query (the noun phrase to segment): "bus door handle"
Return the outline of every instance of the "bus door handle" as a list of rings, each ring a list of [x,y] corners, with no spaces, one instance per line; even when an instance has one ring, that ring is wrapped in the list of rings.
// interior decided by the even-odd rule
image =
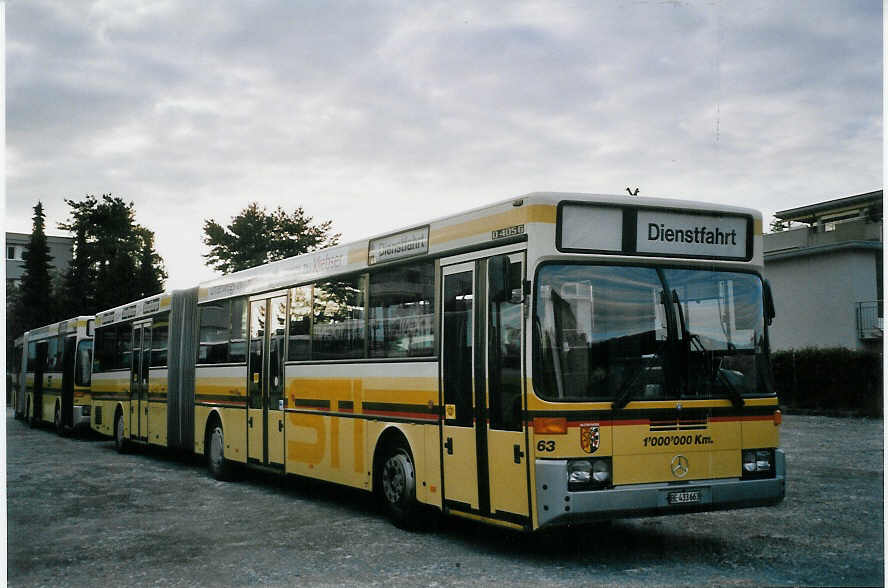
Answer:
[[[283,431],[283,421],[281,420],[279,420],[278,427],[279,432]]]
[[[248,418],[248,424],[252,429],[253,423],[253,417],[251,416],[249,417]]]
[[[444,445],[444,448],[447,449],[447,453],[450,455],[454,454],[453,453],[453,441],[451,437],[448,437]]]
[[[521,463],[521,459],[523,458],[525,454],[521,450],[520,445],[516,444],[515,446],[514,444],[514,461],[517,465]]]

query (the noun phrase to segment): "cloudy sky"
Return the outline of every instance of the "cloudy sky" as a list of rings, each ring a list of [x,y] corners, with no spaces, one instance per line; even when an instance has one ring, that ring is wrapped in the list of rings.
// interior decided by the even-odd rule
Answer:
[[[765,213],[882,188],[882,2],[749,1],[443,2],[334,1],[167,2],[10,0],[6,7],[6,230],[29,232],[31,209],[38,199],[45,204],[51,234],[69,212],[62,199],[109,192],[135,202],[138,222],[154,230],[169,273],[168,288],[187,288],[215,274],[203,265],[201,227],[207,217],[224,223],[251,201],[292,209],[300,205],[318,221],[331,219],[345,242],[532,191],[549,190],[625,194],[625,187],[641,187],[641,194],[747,205]]]

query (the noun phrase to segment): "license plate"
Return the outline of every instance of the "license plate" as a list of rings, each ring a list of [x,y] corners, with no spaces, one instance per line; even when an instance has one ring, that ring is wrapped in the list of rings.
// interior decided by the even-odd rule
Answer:
[[[695,504],[700,502],[701,498],[701,493],[698,489],[693,491],[673,492],[668,494],[667,499],[669,504]]]

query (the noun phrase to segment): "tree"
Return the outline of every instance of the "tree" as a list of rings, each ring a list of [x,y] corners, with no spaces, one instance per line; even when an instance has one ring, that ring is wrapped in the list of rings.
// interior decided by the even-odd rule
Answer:
[[[154,249],[154,233],[135,222],[134,203],[106,194],[99,199],[89,194],[82,201],[66,200],[71,209],[69,219],[58,227],[74,233],[74,256],[65,275],[62,292],[67,316],[90,314],[162,292],[167,275],[161,258]]]
[[[23,253],[24,267],[21,284],[16,297],[13,321],[22,332],[52,322],[55,317],[52,293],[51,262],[53,258],[50,254],[45,231],[45,217],[42,204],[39,200],[34,209],[32,232],[29,243]]]
[[[204,243],[211,251],[203,256],[211,268],[226,274],[338,244],[341,233],[330,234],[333,222],[329,220],[314,226],[312,217],[306,215],[302,207],[297,208],[290,216],[280,206],[270,213],[254,201],[241,211],[225,228],[212,219],[204,221]]]

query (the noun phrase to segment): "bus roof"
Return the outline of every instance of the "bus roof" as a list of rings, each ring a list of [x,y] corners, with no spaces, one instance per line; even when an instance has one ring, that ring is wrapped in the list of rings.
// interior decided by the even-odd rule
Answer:
[[[625,195],[549,192],[534,192],[408,227],[251,268],[202,282],[198,286],[199,302],[260,293],[313,281],[331,275],[360,271],[369,267],[429,255],[437,255],[487,246],[504,245],[523,239],[536,226],[547,225],[551,228],[556,222],[559,203],[572,202],[629,207],[646,207],[741,215],[755,219],[755,235],[761,235],[762,218],[760,212],[750,208],[671,198],[630,197]],[[169,310],[173,293],[168,291],[101,312],[96,315],[96,327],[132,318],[144,317]]]
[[[240,295],[259,293],[311,281],[334,274],[361,270],[388,261],[397,261],[424,254],[435,255],[488,245],[493,241],[504,245],[510,243],[510,238],[530,232],[532,225],[556,224],[558,204],[567,201],[637,207],[648,207],[745,215],[755,219],[758,229],[756,234],[761,234],[761,213],[749,208],[676,199],[631,197],[616,195],[548,192],[535,192],[430,221],[426,223],[266,264],[203,282],[199,286],[200,302]]]
[[[89,321],[93,320],[94,316],[84,315],[74,317],[32,329],[24,333],[22,337],[27,339],[29,342],[63,334],[76,333],[79,328],[87,329]]]

